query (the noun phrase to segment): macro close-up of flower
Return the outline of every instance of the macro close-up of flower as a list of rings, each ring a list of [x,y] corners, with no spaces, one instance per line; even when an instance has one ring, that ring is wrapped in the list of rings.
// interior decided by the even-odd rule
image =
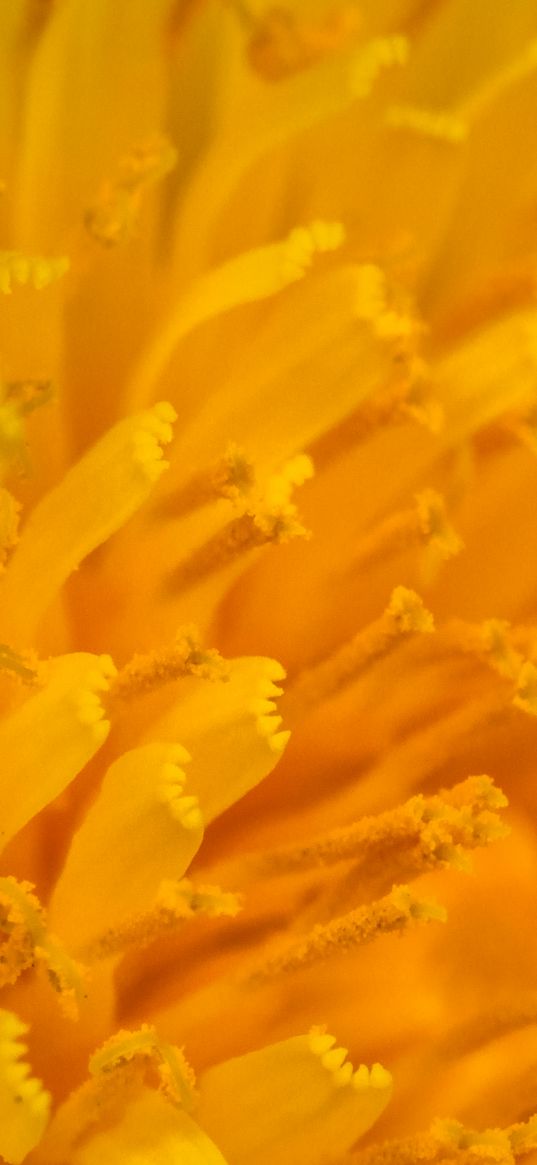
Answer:
[[[1,0],[0,31],[0,1161],[14,1165],[536,1165],[537,1150],[537,5],[526,0]]]

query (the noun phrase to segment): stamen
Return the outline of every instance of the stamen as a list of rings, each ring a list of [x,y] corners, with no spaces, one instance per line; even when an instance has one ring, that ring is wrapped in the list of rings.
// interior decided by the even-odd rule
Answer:
[[[109,697],[110,701],[129,701],[156,690],[162,686],[185,676],[192,676],[213,681],[225,681],[229,675],[225,662],[216,649],[202,649],[196,627],[189,626],[182,629],[172,644],[144,655],[135,655],[118,673],[111,682]]]
[[[48,258],[32,256],[28,256],[16,251],[0,251],[0,293],[11,294],[14,284],[24,285],[29,283],[36,290],[41,290],[64,275],[69,270],[69,261],[66,257],[58,258]]]
[[[49,981],[59,997],[60,1003],[65,1013],[72,1018],[76,1017],[83,990],[83,972],[81,967],[68,956],[58,942],[48,933],[44,911],[33,892],[33,887],[28,883],[19,883],[12,877],[1,877],[0,882],[0,932],[4,932],[6,936],[1,945],[0,972],[0,985],[14,984],[25,970],[37,962],[44,965]]]
[[[537,666],[531,661],[527,660],[522,664],[517,678],[515,694],[513,700],[513,704],[521,710],[532,716],[537,716]]]
[[[403,587],[396,587],[387,608],[382,616],[363,630],[326,660],[300,674],[288,691],[283,702],[285,713],[289,720],[299,719],[311,708],[335,695],[357,679],[363,672],[398,646],[402,636],[431,632],[434,628],[433,617],[426,609],[416,593]]]
[[[27,456],[23,418],[36,408],[50,400],[53,391],[50,382],[28,381],[0,384],[0,476],[11,461],[19,461],[18,469],[26,469]],[[0,548],[1,546],[1,511],[0,513]]]
[[[359,29],[360,20],[356,7],[346,4],[341,6],[325,15],[323,20],[306,22],[287,8],[270,8],[256,19],[243,4],[236,4],[238,11],[251,36],[248,48],[249,59],[254,68],[266,81],[275,82],[307,68],[344,47]]]
[[[507,805],[507,800],[488,776],[468,777],[451,789],[431,797],[416,796],[401,806],[374,817],[366,817],[347,827],[337,829],[297,845],[286,846],[268,853],[244,858],[235,865],[236,876],[246,873],[247,880],[285,875],[298,871],[321,868],[353,859],[352,877],[355,884],[364,877],[377,885],[379,874],[392,883],[402,878],[407,880],[439,865],[464,865],[465,850],[490,843],[507,832],[494,811]]]
[[[163,881],[154,906],[149,910],[131,916],[117,926],[108,930],[84,950],[84,957],[89,963],[123,953],[130,948],[141,949],[161,937],[175,933],[183,923],[201,915],[208,918],[224,917],[235,917],[241,908],[241,898],[234,893],[221,891],[218,887],[205,885],[197,886],[185,879],[179,882]]]
[[[171,1102],[190,1111],[194,1104],[196,1083],[194,1073],[180,1049],[163,1042],[159,1037],[154,1027],[145,1023],[138,1031],[119,1031],[94,1053],[89,1062],[89,1071],[93,1078],[109,1079],[116,1071],[120,1074],[132,1062],[138,1060],[156,1068],[160,1087]]]
[[[253,488],[255,477],[253,465],[239,447],[231,444],[223,458],[211,467],[192,476],[184,486],[157,503],[155,511],[159,517],[170,518],[180,518],[220,498],[225,498],[234,502],[247,498]]]
[[[265,962],[248,976],[247,984],[258,985],[281,974],[300,970],[321,962],[335,955],[344,953],[366,944],[385,934],[403,931],[415,923],[434,921],[445,921],[446,915],[443,908],[433,903],[416,898],[406,886],[394,887],[389,894],[370,905],[358,908],[324,925],[318,924],[310,932],[278,954],[268,957]]]
[[[27,415],[51,400],[54,393],[54,387],[52,381],[31,379],[22,381],[10,381],[4,385],[4,397],[15,404],[22,415]]]
[[[416,508],[398,512],[388,517],[377,525],[370,534],[363,537],[357,552],[352,558],[349,570],[354,573],[410,548],[415,545],[424,545],[439,559],[446,560],[458,553],[463,544],[447,520],[443,498],[435,491],[430,489],[416,495]]]
[[[245,513],[229,522],[169,575],[166,581],[166,590],[172,594],[186,590],[237,560],[250,551],[270,543],[284,543],[296,537],[304,537],[308,534],[299,519],[296,505],[290,500],[294,487],[304,483],[314,473],[310,459],[304,455],[299,455],[286,463],[281,471],[269,478],[263,494]]]
[[[176,150],[165,137],[158,137],[137,146],[119,161],[116,177],[104,184],[94,205],[85,214],[84,222],[89,234],[98,242],[107,247],[126,241],[133,232],[140,210],[141,200],[145,190],[158,182],[175,167],[177,160]]]
[[[412,421],[436,433],[440,431],[444,419],[441,404],[431,395],[428,371],[424,362],[416,355],[407,360],[404,356],[404,367],[396,384],[380,391],[363,403],[340,423],[317,438],[307,449],[318,472],[350,450],[362,444],[381,427],[402,425]]]
[[[513,1125],[505,1129],[491,1129],[481,1132],[471,1131],[455,1120],[435,1120],[429,1132],[370,1146],[352,1155],[353,1165],[414,1165],[418,1162],[428,1165],[446,1165],[449,1161],[456,1165],[475,1165],[476,1161],[512,1165],[537,1147],[537,1116],[532,1116],[527,1122]]]
[[[15,652],[8,646],[4,644],[0,644],[0,672],[6,672],[12,676],[32,686],[37,684],[39,677],[38,672],[35,666],[27,666],[30,662],[34,663],[34,659],[29,653],[25,656]]]

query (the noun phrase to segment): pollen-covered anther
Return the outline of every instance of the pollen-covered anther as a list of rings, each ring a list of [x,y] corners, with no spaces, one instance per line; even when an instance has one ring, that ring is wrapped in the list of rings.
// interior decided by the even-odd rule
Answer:
[[[0,644],[0,671],[8,675],[13,678],[32,686],[39,683],[39,668],[35,656],[30,652],[23,654],[16,652],[6,644]]]
[[[458,554],[464,546],[462,541],[448,521],[443,499],[435,490],[427,489],[416,495],[416,502],[419,528],[430,549],[442,560],[446,560]]]
[[[387,610],[388,615],[392,618],[399,631],[405,634],[416,632],[428,633],[434,631],[434,620],[432,615],[425,607],[421,598],[413,590],[400,586],[394,589]]]
[[[480,628],[480,638],[487,661],[503,676],[510,679],[516,679],[520,674],[524,660],[520,653],[514,649],[511,641],[512,635],[509,623],[503,620],[491,619],[483,622]]]
[[[409,362],[401,396],[400,405],[401,412],[409,418],[427,429],[435,435],[441,432],[444,426],[445,418],[444,408],[440,400],[435,396],[432,387],[430,368],[421,356],[414,355]]]
[[[8,559],[18,540],[18,529],[20,506],[10,492],[6,489],[0,487],[0,571],[4,568]]]
[[[4,931],[6,936],[2,941],[0,955],[0,985],[14,984],[23,972],[37,964],[45,968],[49,982],[58,996],[60,1004],[65,1013],[71,1017],[76,1017],[82,991],[83,969],[69,957],[48,930],[45,912],[33,892],[33,887],[27,882],[18,882],[14,877],[1,877],[0,882],[0,930]]]
[[[341,875],[330,878],[330,905],[355,900],[357,888],[362,896],[377,897],[401,879],[408,881],[438,867],[469,869],[468,852],[477,847],[486,846],[509,833],[496,812],[506,806],[508,800],[487,775],[469,777],[459,784],[432,797],[415,796],[404,804],[373,817],[365,817],[346,827],[340,827],[297,844],[284,846],[271,852],[253,855],[226,867],[225,878],[250,881],[340,865]]]
[[[242,449],[231,442],[223,457],[211,466],[196,473],[179,488],[157,503],[154,511],[158,517],[170,518],[181,518],[220,498],[225,498],[237,504],[247,499],[253,488],[255,480],[255,473],[253,464]]]
[[[300,674],[289,689],[284,701],[285,714],[292,720],[300,718],[312,707],[334,696],[356,680],[365,670],[397,648],[401,635],[428,633],[434,630],[434,619],[415,592],[401,586],[394,589],[390,602],[384,614],[335,651],[333,655]]]
[[[258,17],[246,12],[243,6],[237,4],[237,9],[251,35],[248,48],[249,59],[255,70],[266,80],[272,82],[279,81],[311,66],[317,62],[343,48],[360,27],[360,16],[354,5],[344,4],[329,12],[321,18],[306,21],[288,7],[272,7]]]
[[[69,268],[69,261],[67,257],[51,258],[28,256],[20,252],[12,251],[0,251],[0,291],[7,295],[12,292],[14,284],[24,285],[28,283],[32,285],[35,290],[41,290],[65,274]]]
[[[515,1124],[505,1129],[495,1128],[480,1132],[466,1128],[458,1121],[447,1119],[434,1119],[429,1131],[400,1139],[369,1146],[353,1155],[356,1165],[414,1165],[415,1161],[427,1165],[445,1165],[449,1162],[455,1165],[473,1165],[482,1162],[488,1165],[512,1165],[537,1148],[537,1118],[534,1114],[527,1122]]]
[[[411,925],[446,920],[445,909],[434,902],[417,898],[407,886],[394,886],[387,895],[368,905],[354,909],[325,923],[318,923],[312,929],[283,948],[267,955],[265,961],[252,969],[246,980],[247,985],[257,985],[282,975],[322,963],[334,956],[367,944],[384,934],[404,931]]]
[[[131,949],[140,949],[162,937],[176,933],[182,924],[197,917],[215,918],[222,917],[235,917],[241,909],[242,902],[239,895],[213,886],[196,884],[187,879],[177,881],[164,878],[158,889],[153,905],[148,909],[125,918],[122,923],[106,931],[85,950],[85,957],[91,962],[119,954]]]
[[[194,1105],[196,1082],[194,1073],[184,1056],[182,1050],[163,1042],[159,1037],[154,1027],[146,1023],[136,1031],[119,1031],[91,1056],[89,1064],[90,1075],[95,1078],[115,1073],[121,1073],[128,1064],[138,1061],[150,1068],[156,1068],[159,1085],[167,1097],[175,1104],[189,1111]]]
[[[229,668],[217,649],[207,649],[202,647],[197,629],[191,624],[180,629],[172,643],[143,655],[135,655],[118,673],[110,688],[110,699],[115,705],[120,701],[128,702],[156,690],[165,685],[185,676],[191,676],[216,682],[226,682],[229,677]]]
[[[160,136],[139,144],[119,161],[115,177],[103,184],[95,203],[85,212],[84,223],[89,234],[103,246],[112,246],[126,241],[133,232],[140,210],[142,196],[146,189],[160,180],[175,167],[177,159],[176,150],[165,137]]]
[[[537,716],[537,667],[531,660],[526,660],[521,667],[516,682],[516,690],[513,702],[516,707],[533,716]]]
[[[271,543],[284,543],[296,537],[306,537],[307,533],[298,516],[297,508],[291,499],[294,489],[309,479],[313,473],[313,466],[310,458],[304,454],[299,454],[284,464],[280,471],[270,476],[264,486],[247,504],[247,510],[232,520],[176,567],[167,580],[167,589],[174,592],[189,588],[207,577],[231,564],[250,551]]]

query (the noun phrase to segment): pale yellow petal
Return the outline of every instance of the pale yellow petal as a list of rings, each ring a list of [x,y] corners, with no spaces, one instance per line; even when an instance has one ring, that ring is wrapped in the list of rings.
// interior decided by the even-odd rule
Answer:
[[[30,1076],[30,1068],[22,1057],[27,1047],[20,1041],[27,1028],[13,1013],[3,1010],[0,1013],[0,1155],[10,1165],[18,1165],[40,1140],[48,1121],[50,1098],[39,1080]]]
[[[44,687],[0,723],[0,749],[3,765],[2,781],[0,785],[0,837],[4,845],[26,822],[63,791],[103,743],[109,730],[100,698],[114,669],[110,657],[77,653],[52,660],[47,666]]]
[[[282,692],[276,683],[286,675],[280,665],[271,659],[246,657],[230,661],[228,681],[217,686],[206,680],[189,680],[183,697],[151,727],[151,734],[162,738],[182,740],[192,757],[188,772],[188,788],[199,800],[204,820],[208,823],[260,782],[275,766],[289,738],[289,732],[281,729],[281,718],[277,716],[274,698]]]
[[[146,1090],[129,1105],[120,1121],[111,1128],[96,1131],[89,1141],[74,1151],[71,1165],[133,1165],[214,1165],[225,1165],[225,1160],[217,1147],[189,1115],[166,1102],[158,1093]]]
[[[162,880],[181,878],[200,844],[203,833],[203,822],[197,799],[191,792],[187,765],[186,775],[182,765],[190,759],[182,746],[168,744],[150,744],[124,754],[108,770],[98,796],[73,839],[66,863],[54,893],[50,909],[55,930],[79,950],[91,940],[100,939],[130,917],[142,914],[154,904]]]
[[[377,1063],[369,1070],[364,1064],[355,1071],[346,1058],[346,1050],[335,1046],[335,1039],[321,1030],[314,1030],[307,1036],[295,1037],[226,1062],[207,1071],[200,1080],[200,1122],[235,1165],[274,1165],[318,1165],[327,1160],[336,1160],[376,1121],[391,1096],[391,1075]]]
[[[171,423],[175,418],[174,410],[168,404],[161,404],[146,412],[119,422],[67,473],[59,484],[35,508],[22,532],[19,543],[0,586],[1,624],[3,633],[9,641],[28,641],[45,610],[69,575],[90,552],[109,537],[142,505],[168,463],[163,459],[161,446],[169,442],[172,434]]]

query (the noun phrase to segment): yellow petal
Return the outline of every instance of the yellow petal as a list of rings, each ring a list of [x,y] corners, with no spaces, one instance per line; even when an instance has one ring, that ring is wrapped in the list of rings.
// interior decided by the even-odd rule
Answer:
[[[184,697],[151,727],[151,734],[162,738],[182,740],[192,757],[188,773],[188,787],[199,800],[204,820],[208,823],[260,782],[275,766],[289,738],[289,731],[279,731],[281,720],[276,714],[274,699],[282,691],[274,682],[282,679],[286,673],[276,661],[258,657],[247,657],[230,661],[228,681],[217,686],[206,680],[190,680]]]
[[[26,1027],[13,1013],[2,1010],[0,1014],[0,1152],[3,1159],[11,1165],[18,1165],[40,1140],[48,1120],[50,1097],[44,1090],[40,1081],[30,1076],[30,1068],[21,1058],[26,1049],[20,1038],[26,1032]]]
[[[174,353],[158,389],[172,400],[181,382],[181,409],[186,421],[177,435],[177,454],[171,474],[191,476],[192,468],[219,458],[230,441],[240,445],[251,459],[260,478],[264,472],[277,470],[284,461],[341,421],[394,372],[390,353],[369,322],[358,319],[356,305],[360,267],[347,263],[333,270],[294,282],[274,300],[272,313],[253,317],[238,309],[223,318],[219,341],[230,355],[216,380],[208,365],[201,378],[194,365],[191,384],[182,385],[181,362],[184,358],[184,345]],[[332,385],[331,393],[317,394],[315,410],[312,406],[312,385],[326,382]],[[202,369],[205,362],[206,333],[201,329],[196,355]]]
[[[370,1071],[364,1064],[355,1072],[346,1058],[346,1051],[335,1047],[334,1038],[317,1029],[308,1036],[295,1037],[223,1063],[205,1073],[200,1080],[200,1122],[235,1165],[274,1165],[315,1165],[326,1160],[336,1160],[350,1148],[355,1140],[369,1129],[383,1110],[391,1095],[391,1075],[377,1063]]]
[[[168,463],[162,459],[161,445],[169,442],[172,434],[171,423],[175,418],[174,410],[168,404],[161,404],[146,412],[122,421],[112,429],[64,476],[63,480],[36,507],[26,525],[0,588],[3,627],[7,627],[7,639],[30,639],[40,617],[68,576],[93,549],[102,543],[130,517],[146,499]]]
[[[48,663],[45,686],[0,723],[0,752],[3,764],[2,780],[0,784],[0,838],[3,845],[31,818],[61,793],[99,748],[110,730],[100,700],[100,694],[108,688],[108,679],[115,670],[109,657],[78,653],[57,658]]]
[[[170,0],[155,0],[149,5],[142,0],[118,0],[112,11],[105,0],[97,0],[88,7],[82,0],[71,0],[54,7],[31,63],[23,123],[17,213],[17,228],[26,245],[53,246],[69,229],[81,223],[86,200],[92,198],[96,183],[125,149],[158,128],[162,112],[164,69],[161,40],[166,13],[171,6]]]
[[[152,907],[162,880],[181,878],[200,844],[203,833],[202,818],[196,797],[190,794],[189,780],[181,766],[190,759],[182,747],[169,744],[151,744],[128,752],[117,760],[108,771],[98,796],[74,838],[50,907],[55,930],[80,950],[89,941],[119,926],[128,916],[140,914]]]
[[[72,1165],[131,1165],[199,1165],[226,1165],[224,1158],[217,1147],[187,1113],[173,1107],[157,1093],[145,1089],[129,1106],[118,1123],[104,1131],[97,1131],[87,1143],[74,1150]]]
[[[311,265],[315,254],[336,250],[344,240],[344,230],[340,223],[313,222],[309,227],[297,227],[282,241],[248,251],[213,269],[195,281],[176,306],[142,362],[130,391],[131,406],[138,407],[150,400],[152,390],[169,363],[175,349],[189,332],[201,324],[238,306],[266,299],[275,295],[289,284],[300,280]]]

